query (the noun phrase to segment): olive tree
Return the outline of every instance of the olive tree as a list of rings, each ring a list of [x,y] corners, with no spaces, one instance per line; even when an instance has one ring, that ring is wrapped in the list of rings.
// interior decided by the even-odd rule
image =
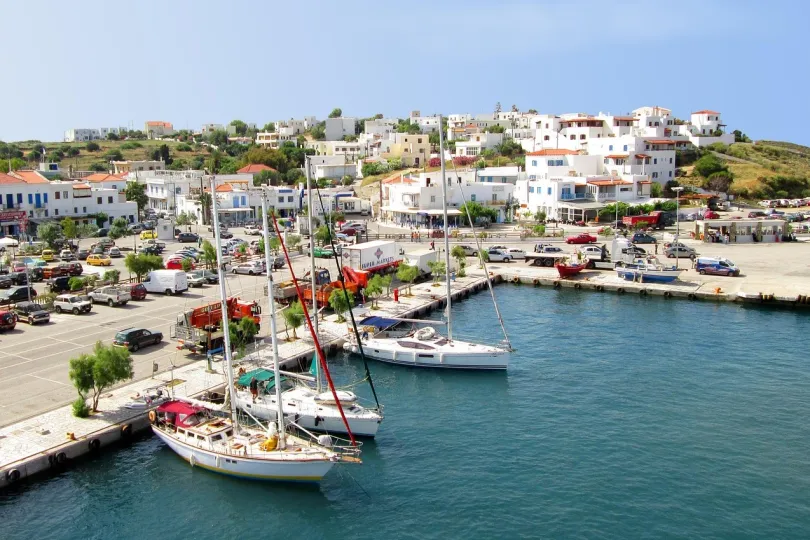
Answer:
[[[400,264],[397,270],[397,277],[400,281],[408,283],[408,294],[411,295],[411,288],[414,282],[419,275],[419,270],[418,266],[414,265]]]
[[[293,340],[298,339],[296,329],[298,327],[304,322],[304,313],[303,308],[299,301],[294,302],[286,309],[282,313],[285,323],[285,331],[289,340],[289,329],[292,328],[293,334]]]
[[[465,266],[466,268],[466,252],[462,247],[457,245],[452,248],[451,252],[451,256],[456,259],[458,266],[458,277],[465,277],[466,275]]]
[[[365,288],[365,295],[371,298],[372,304],[371,308],[374,309],[378,307],[377,300],[382,296],[384,289],[383,278],[378,274],[372,277]]]
[[[337,322],[340,323],[345,322],[345,318],[343,314],[350,310],[355,303],[354,296],[352,293],[341,288],[337,288],[330,294],[329,301],[330,307],[335,311],[338,316]]]
[[[69,369],[69,376],[82,400],[86,400],[91,391],[92,405],[92,411],[97,411],[99,398],[105,390],[118,383],[133,378],[132,358],[128,349],[111,345],[104,345],[101,341],[97,341],[91,354],[84,354],[70,360]]]

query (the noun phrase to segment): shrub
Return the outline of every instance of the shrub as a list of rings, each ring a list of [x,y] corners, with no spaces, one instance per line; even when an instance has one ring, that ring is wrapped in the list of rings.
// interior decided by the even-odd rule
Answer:
[[[85,147],[87,151],[91,152],[95,152],[100,150],[100,147],[98,143],[92,141],[87,143]]]
[[[90,412],[85,399],[81,397],[77,397],[72,403],[72,412],[74,416],[80,418],[84,418],[88,417]]]
[[[140,148],[143,146],[140,142],[134,141],[128,141],[122,144],[121,144],[120,148],[123,150],[131,150],[135,149]]]
[[[470,156],[457,156],[452,159],[455,166],[467,166],[472,164],[476,162],[476,157]]]
[[[74,276],[69,279],[68,284],[71,291],[76,291],[82,289],[85,285],[85,280],[80,277]]]
[[[176,148],[177,151],[184,152],[191,152],[192,148],[189,144],[183,143],[184,144],[179,144]]]

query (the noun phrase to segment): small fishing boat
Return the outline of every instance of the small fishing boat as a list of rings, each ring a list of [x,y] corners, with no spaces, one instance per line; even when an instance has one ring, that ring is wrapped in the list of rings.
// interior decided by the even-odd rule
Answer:
[[[569,261],[563,261],[555,263],[555,266],[561,278],[566,278],[574,276],[578,274],[587,267],[587,262],[576,264]]]
[[[637,259],[632,263],[626,263],[616,268],[618,277],[629,281],[633,281],[653,283],[669,283],[676,280],[684,270],[676,268],[673,266],[664,266],[656,257],[647,257],[647,259]]]

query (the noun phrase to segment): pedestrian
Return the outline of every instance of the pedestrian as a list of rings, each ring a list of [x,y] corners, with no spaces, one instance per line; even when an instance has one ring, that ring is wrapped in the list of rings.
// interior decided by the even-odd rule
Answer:
[[[198,241],[197,239],[198,247],[201,248],[202,240],[202,238],[198,236]]]
[[[657,241],[654,245],[655,249],[655,253],[657,256],[658,252],[658,246]]]
[[[255,403],[258,396],[258,380],[254,377],[250,380],[250,385],[249,385],[253,403]]]
[[[434,250],[435,246],[435,245],[434,241],[431,241],[430,244],[430,250]]]

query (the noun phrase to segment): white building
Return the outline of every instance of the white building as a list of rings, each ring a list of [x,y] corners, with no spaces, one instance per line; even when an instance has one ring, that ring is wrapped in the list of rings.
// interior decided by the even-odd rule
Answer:
[[[124,217],[129,223],[137,220],[137,203],[127,201],[121,188],[95,187],[83,181],[50,181],[37,171],[16,171],[8,175],[0,174],[0,199],[2,206],[0,213],[0,231],[8,236],[22,233],[35,234],[37,225],[52,221],[58,221],[68,216],[80,223],[96,223],[92,215],[102,212],[108,216],[108,220],[101,225],[106,226],[118,217]]]
[[[321,155],[310,156],[309,161],[311,168],[313,178],[318,179],[324,178],[329,179],[342,179],[345,175],[356,179],[358,170],[357,165],[357,161],[350,159],[348,155],[335,155],[331,156]]]
[[[420,173],[417,177],[392,177],[383,182],[383,199],[382,214],[384,220],[401,226],[414,225],[429,228],[441,226],[443,214],[441,176],[440,172]],[[460,207],[467,201],[472,201],[497,210],[499,223],[507,218],[507,208],[513,199],[514,185],[507,183],[484,183],[475,181],[475,171],[465,171],[458,174],[446,174],[448,218],[452,227],[462,224]]]
[[[353,136],[356,135],[356,123],[357,119],[353,117],[340,117],[336,118],[327,118],[325,122],[325,139],[328,141],[338,141],[343,140],[344,137],[349,135]]]
[[[496,133],[482,132],[470,135],[468,140],[457,140],[455,146],[455,155],[460,156],[480,156],[485,149],[493,149],[503,142],[504,136],[502,133]]]
[[[146,121],[144,131],[146,133],[147,137],[151,139],[160,138],[174,134],[174,130],[173,126],[170,122],[160,121]]]
[[[225,127],[223,124],[209,123],[203,125],[200,130],[201,135],[209,135],[216,131],[224,131]]]
[[[437,115],[422,117],[420,111],[411,111],[409,118],[410,123],[419,125],[422,133],[428,133],[437,131],[441,129],[441,124]]]
[[[319,141],[315,140],[305,142],[305,148],[315,150],[315,155],[334,156],[346,156],[353,161],[366,155],[368,151],[368,143],[354,142],[346,142],[341,140],[331,141]]]
[[[79,142],[99,140],[103,140],[107,138],[110,133],[120,136],[122,132],[127,130],[123,127],[103,127],[101,128],[91,128],[87,129],[81,128],[74,128],[65,131],[64,138],[64,142]]]
[[[397,119],[373,119],[373,120],[364,120],[364,132],[362,135],[369,137],[377,136],[380,138],[388,138],[390,134],[396,131]]]
[[[111,161],[115,174],[126,173],[138,171],[150,171],[165,170],[165,162],[161,160],[132,160],[128,161]]]
[[[477,181],[491,183],[509,183],[514,185],[519,179],[527,179],[527,173],[520,171],[519,166],[505,166],[501,167],[487,167],[476,171]]]
[[[290,128],[281,128],[281,131],[269,132],[259,132],[256,136],[256,144],[273,149],[279,149],[285,142],[290,142],[297,146],[297,139],[298,135]]]

